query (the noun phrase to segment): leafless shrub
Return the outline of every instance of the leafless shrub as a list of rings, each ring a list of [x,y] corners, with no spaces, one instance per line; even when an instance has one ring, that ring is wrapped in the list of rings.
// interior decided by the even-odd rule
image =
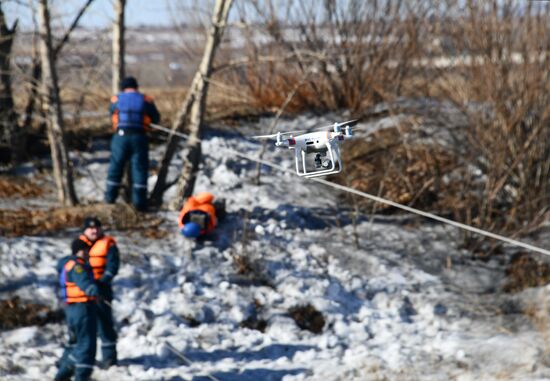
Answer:
[[[80,227],[87,216],[96,215],[105,225],[118,230],[131,229],[142,230],[146,232],[158,229],[163,219],[137,213],[132,207],[126,204],[116,204],[110,205],[98,204],[78,206],[54,208],[47,210],[11,209],[0,209],[0,235],[15,237],[25,235],[54,234],[64,229]],[[157,237],[164,233],[156,233]]]
[[[358,140],[349,144],[343,154],[346,165],[346,171],[335,179],[339,183],[398,202],[424,209],[445,209],[445,205],[441,204],[442,198],[439,193],[446,190],[442,184],[442,175],[454,169],[458,164],[457,158],[440,147],[435,145],[415,143],[405,144],[401,138],[404,131],[409,131],[410,126],[402,125],[402,131],[396,128],[388,128],[375,133],[369,141]],[[361,207],[370,210],[376,207],[378,211],[386,209],[384,205],[376,205],[365,199],[359,199],[356,204]]]
[[[286,96],[309,72],[313,73],[298,90],[288,109],[292,111],[305,109],[322,111],[344,108],[359,111],[366,105],[399,95],[402,90],[403,80],[411,68],[410,64],[420,53],[418,40],[421,36],[428,2],[420,0],[409,2],[389,0],[384,2],[346,1],[326,1],[321,3],[314,1],[289,1],[276,5],[270,0],[261,1],[251,0],[242,3],[239,9],[243,27],[243,35],[247,59],[243,60],[238,70],[240,83],[244,83],[258,104],[266,109],[281,106]]]
[[[545,295],[544,289],[541,289],[536,299],[529,303],[525,309],[524,314],[529,317],[534,327],[538,332],[543,342],[543,350],[541,354],[541,363],[548,365],[550,358],[550,307],[548,301],[547,295]]]
[[[257,330],[261,332],[265,332],[266,327],[267,329],[268,322],[264,319],[260,317],[264,306],[261,302],[254,298],[254,306],[256,313],[249,315],[245,320],[240,323],[240,326],[245,328]]]
[[[550,264],[544,262],[532,257],[525,253],[521,253],[514,256],[511,261],[506,270],[507,282],[504,286],[504,291],[509,292],[513,292],[520,291],[528,287],[536,287],[543,286],[550,283]]]
[[[462,110],[469,120],[469,127],[466,132],[465,146],[461,148],[464,164],[460,180],[455,182],[457,189],[452,189],[457,219],[485,228],[502,232],[518,234],[530,232],[550,217],[550,130],[548,126],[550,119],[550,8],[547,4],[495,0],[479,2],[469,0],[463,8],[449,4],[451,13],[456,12],[458,18],[446,32],[444,43],[447,51],[453,51],[459,59],[456,67],[443,75],[440,83],[443,94]]]
[[[336,180],[342,183],[350,182],[353,187],[403,203],[449,215],[459,221],[511,236],[525,235],[534,231],[550,218],[550,130],[548,124],[550,117],[550,25],[550,5],[546,3],[504,1],[478,1],[458,2],[449,0],[441,7],[434,7],[424,20],[426,26],[420,29],[423,38],[416,40],[422,45],[415,50],[422,53],[421,59],[415,57],[404,66],[408,68],[402,82],[402,94],[409,99],[436,99],[440,105],[450,102],[460,113],[460,123],[448,114],[436,109],[414,121],[417,110],[399,110],[389,106],[384,116],[409,115],[412,123],[397,121],[394,127],[377,132],[367,141],[358,141],[347,146],[345,152],[346,172]],[[475,237],[466,234],[466,244],[476,252],[490,253],[497,247]],[[428,131],[425,116],[430,120],[431,130],[445,130],[453,141],[444,144],[436,139],[422,138]]]
[[[289,315],[293,318],[296,323],[301,329],[308,330],[314,333],[318,334],[322,332],[325,325],[325,319],[321,312],[318,311],[315,307],[310,304],[302,305],[295,306],[289,309]]]
[[[17,296],[8,299],[0,301],[0,330],[10,330],[20,327],[36,325],[43,326],[49,323],[58,323],[62,321],[64,316],[62,310],[55,310],[45,305],[27,302],[22,300]]]

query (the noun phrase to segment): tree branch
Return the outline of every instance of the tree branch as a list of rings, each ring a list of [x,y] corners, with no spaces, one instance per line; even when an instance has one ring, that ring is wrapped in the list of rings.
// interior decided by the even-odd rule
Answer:
[[[71,34],[78,25],[80,20],[86,11],[94,0],[86,0],[88,1],[84,4],[75,17],[71,25],[57,45],[53,48],[53,54],[54,60],[56,60],[60,51],[69,39]]]

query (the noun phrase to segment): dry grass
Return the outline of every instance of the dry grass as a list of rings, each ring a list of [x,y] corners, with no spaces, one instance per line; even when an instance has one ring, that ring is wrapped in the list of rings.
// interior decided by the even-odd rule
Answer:
[[[302,329],[310,331],[317,334],[322,333],[323,329],[325,325],[325,319],[321,312],[316,309],[310,303],[305,305],[301,305],[295,306],[289,309],[289,314],[294,320],[298,326]]]
[[[541,355],[541,361],[545,366],[550,366],[550,306],[548,302],[548,294],[544,295],[544,290],[541,291],[538,303],[533,303],[524,310],[524,314],[529,317],[534,327],[539,333],[544,345],[544,351]]]
[[[443,208],[441,197],[442,184],[441,180],[442,174],[447,173],[457,165],[457,159],[450,153],[435,145],[417,144],[406,144],[400,137],[410,129],[406,128],[389,128],[376,132],[370,140],[358,140],[350,143],[343,152],[343,159],[346,164],[345,172],[335,178],[337,182],[347,185],[359,190],[395,201],[424,209]],[[360,199],[357,204],[362,207],[369,207],[369,211],[374,205],[371,201]],[[379,211],[387,207],[377,205]]]
[[[515,254],[506,270],[507,282],[504,287],[504,291],[509,292],[517,292],[529,287],[539,287],[544,286],[550,283],[550,264],[544,262],[525,253]]]
[[[64,317],[62,310],[52,310],[48,307],[44,305],[21,301],[17,296],[10,299],[0,301],[0,330],[9,330],[21,327],[37,325],[42,326],[49,323],[58,323],[62,321]]]
[[[49,189],[45,188],[43,184],[38,185],[35,181],[30,180],[26,178],[11,176],[2,176],[0,179],[0,198],[10,198],[14,197],[23,198],[33,198],[42,196],[46,192],[52,191]]]
[[[485,178],[482,183],[472,181],[471,176],[466,175],[457,198],[455,216],[462,221],[506,234],[525,234],[534,230],[550,217],[550,153],[547,143],[550,139],[550,131],[547,127],[550,120],[550,57],[547,53],[550,48],[549,8],[527,3],[528,10],[523,10],[517,2],[499,2],[495,0],[488,2],[472,2],[463,10],[459,22],[446,32],[449,45],[456,51],[476,58],[474,63],[440,74],[440,93],[460,108],[469,120],[463,161],[465,166],[473,166],[480,169]],[[520,18],[523,13],[530,16]]]
[[[151,215],[146,215],[136,212],[131,206],[124,204],[95,204],[83,206],[54,208],[47,210],[30,210],[26,209],[10,210],[0,210],[0,218],[1,234],[5,236],[12,236],[56,234],[65,229],[81,227],[85,217],[92,215],[96,216],[108,227],[122,230],[129,229],[136,230],[155,231],[147,234],[160,238],[166,233],[158,233],[157,230],[162,220]]]

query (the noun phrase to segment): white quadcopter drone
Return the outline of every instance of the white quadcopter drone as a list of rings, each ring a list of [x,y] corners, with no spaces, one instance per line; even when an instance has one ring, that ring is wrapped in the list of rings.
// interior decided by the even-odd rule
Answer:
[[[351,120],[346,122],[336,123],[330,126],[327,126],[313,132],[301,134],[305,130],[285,132],[279,132],[275,134],[268,135],[254,136],[255,139],[265,139],[276,138],[275,147],[283,147],[295,150],[296,173],[300,176],[310,178],[328,175],[341,172],[343,168],[340,152],[340,146],[341,142],[353,136],[352,127],[356,125],[358,120]]]

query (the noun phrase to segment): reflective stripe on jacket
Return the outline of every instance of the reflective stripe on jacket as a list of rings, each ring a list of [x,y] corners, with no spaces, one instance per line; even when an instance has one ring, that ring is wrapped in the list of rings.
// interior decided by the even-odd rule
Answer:
[[[99,239],[93,244],[85,235],[82,235],[78,238],[90,246],[90,248],[88,253],[89,257],[89,263],[92,268],[93,272],[94,279],[99,279],[104,274],[107,261],[107,255],[110,247],[116,244],[116,242],[113,237],[109,236],[104,236]]]
[[[85,263],[84,259],[78,258],[76,259],[69,259],[65,264],[60,274],[61,295],[64,302],[68,304],[77,303],[83,303],[95,300],[95,297],[89,296],[73,282],[69,281],[69,274],[77,264],[80,266],[80,271],[84,271],[89,272],[90,279],[92,279],[92,275]]]
[[[181,211],[179,216],[178,223],[180,230],[184,225],[184,218],[187,213],[193,211],[200,211],[208,214],[208,225],[205,231],[200,232],[203,234],[213,231],[217,224],[216,214],[215,209],[212,203],[215,197],[210,193],[206,192],[202,192],[194,196],[189,197],[185,203]]]

